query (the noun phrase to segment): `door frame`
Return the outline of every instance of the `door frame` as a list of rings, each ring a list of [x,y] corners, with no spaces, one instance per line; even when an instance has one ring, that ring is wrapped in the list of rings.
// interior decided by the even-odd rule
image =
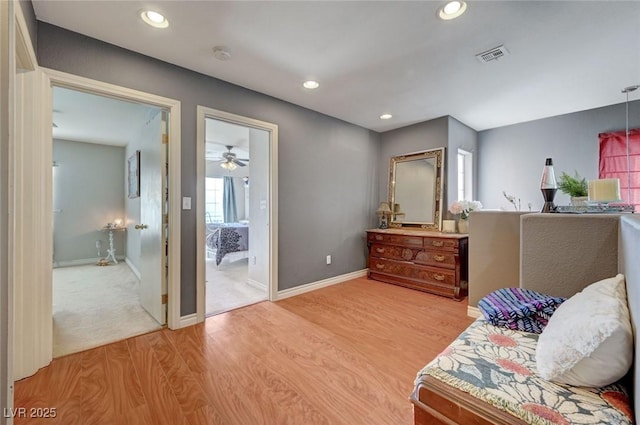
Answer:
[[[205,292],[206,270],[205,248],[206,241],[205,226],[205,157],[206,131],[205,127],[206,117],[266,131],[269,133],[270,146],[269,151],[269,194],[268,229],[269,239],[268,243],[269,249],[269,270],[268,297],[269,301],[277,300],[278,284],[278,162],[278,126],[271,123],[202,106],[197,105],[197,165],[196,169],[197,175],[196,192],[198,201],[196,215],[197,226],[196,233],[197,253],[196,257],[197,269],[196,275],[197,289],[197,303],[196,314],[198,323],[204,321],[206,312],[206,299]]]
[[[63,72],[41,67],[42,74],[41,85],[42,100],[41,105],[41,117],[40,123],[47,137],[43,137],[43,149],[47,152],[52,152],[52,121],[53,87],[61,87],[114,98],[127,101],[137,102],[159,107],[169,111],[169,140],[168,155],[169,171],[168,175],[169,193],[169,227],[168,242],[169,268],[167,278],[168,303],[167,308],[167,324],[170,329],[181,328],[180,305],[181,231],[181,105],[180,101],[151,94]],[[43,243],[52,244],[52,228],[43,235]],[[52,182],[49,172],[46,186],[48,191],[52,192]],[[48,207],[45,211],[53,211],[53,206],[50,200]]]

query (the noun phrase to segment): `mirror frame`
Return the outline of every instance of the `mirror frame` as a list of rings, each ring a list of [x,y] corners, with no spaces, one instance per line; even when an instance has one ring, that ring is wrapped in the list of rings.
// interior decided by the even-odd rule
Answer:
[[[403,227],[415,227],[430,230],[441,231],[443,197],[444,187],[444,161],[445,147],[433,149],[402,155],[391,157],[390,161],[389,182],[389,200],[391,208],[395,205],[396,167],[397,163],[435,158],[436,168],[436,180],[434,184],[435,197],[433,219],[431,222],[404,222],[396,221],[392,213],[389,226],[398,228]]]

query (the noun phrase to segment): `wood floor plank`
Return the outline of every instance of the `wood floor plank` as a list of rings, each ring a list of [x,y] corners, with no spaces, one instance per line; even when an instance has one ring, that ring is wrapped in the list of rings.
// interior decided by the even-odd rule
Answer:
[[[165,423],[179,425],[187,425],[186,419],[161,367],[153,349],[143,336],[127,340],[132,362],[139,380],[141,388],[147,403],[153,424]]]
[[[466,303],[365,279],[357,279],[273,303],[265,302],[209,318],[205,323],[174,331],[165,330],[58,359],[32,377],[15,384],[15,405],[23,407],[57,407],[58,416],[54,419],[16,419],[15,424],[188,425],[294,425],[411,425],[412,409],[408,399],[417,372],[473,321],[466,316]]]
[[[166,331],[147,334],[144,338],[152,347],[167,378],[170,386],[178,401],[184,414],[187,415],[208,405],[208,400],[202,388],[193,375],[175,347],[171,344],[166,335]]]
[[[82,366],[81,375],[81,388],[82,394],[81,415],[83,423],[87,425],[100,424],[115,425],[113,419],[116,413],[115,408],[115,404],[109,387],[110,381],[109,382],[106,354],[104,347],[99,347],[82,353],[81,362]]]
[[[141,405],[145,402],[141,387],[134,366],[131,361],[128,346],[126,341],[121,341],[105,346],[105,353],[107,360],[109,387],[113,401],[115,413],[119,415],[134,409]]]

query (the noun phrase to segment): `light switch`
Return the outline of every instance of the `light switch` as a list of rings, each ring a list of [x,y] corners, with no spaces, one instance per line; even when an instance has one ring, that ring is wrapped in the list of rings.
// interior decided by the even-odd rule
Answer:
[[[267,205],[267,201],[265,200],[260,200],[260,209],[262,210],[266,209]]]
[[[183,197],[182,202],[182,209],[185,210],[191,210],[191,197]]]

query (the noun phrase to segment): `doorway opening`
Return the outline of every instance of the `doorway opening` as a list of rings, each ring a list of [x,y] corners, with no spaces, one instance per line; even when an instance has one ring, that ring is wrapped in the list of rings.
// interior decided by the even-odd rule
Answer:
[[[160,107],[108,97],[54,85],[52,134],[53,162],[53,269],[52,276],[53,356],[57,357],[159,329],[166,323],[166,306],[160,301],[167,291],[165,243],[168,225],[163,219],[167,214],[167,146],[163,142],[167,135],[168,112]]]
[[[198,196],[200,200],[198,211],[198,319],[258,302],[272,299],[277,289],[277,266],[276,191],[277,125],[271,124],[198,106]]]

